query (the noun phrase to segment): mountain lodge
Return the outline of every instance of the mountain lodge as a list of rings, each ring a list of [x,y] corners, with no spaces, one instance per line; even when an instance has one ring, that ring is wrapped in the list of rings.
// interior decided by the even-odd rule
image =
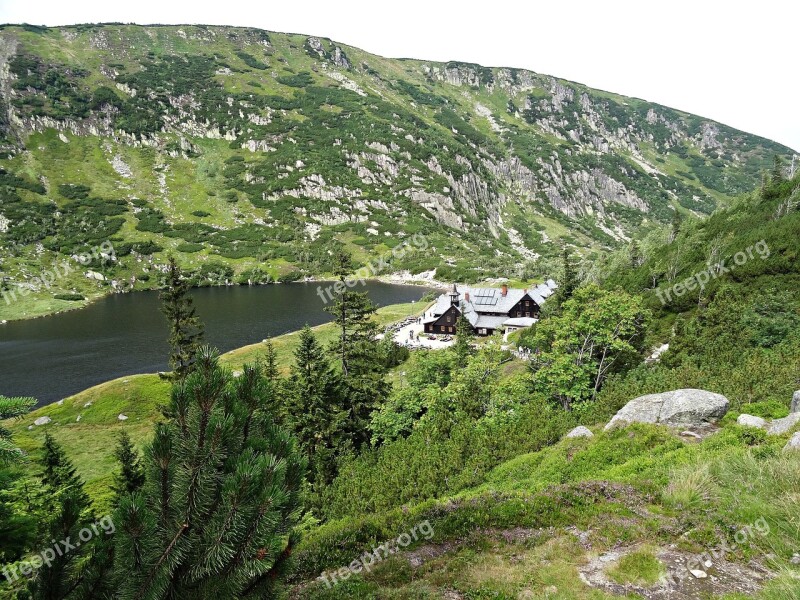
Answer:
[[[499,288],[476,288],[464,286],[460,288],[454,283],[451,292],[440,295],[436,302],[423,321],[425,333],[440,334],[455,334],[457,320],[462,311],[477,335],[490,335],[499,329],[514,330],[530,326],[538,320],[541,307],[547,298],[552,295],[557,286],[556,282],[550,279],[532,289],[511,289],[505,283]]]

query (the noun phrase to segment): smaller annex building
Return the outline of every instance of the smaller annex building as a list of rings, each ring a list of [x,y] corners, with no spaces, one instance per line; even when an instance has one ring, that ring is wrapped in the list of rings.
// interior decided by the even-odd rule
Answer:
[[[552,295],[557,287],[556,282],[551,279],[531,289],[513,289],[504,284],[498,288],[483,288],[453,285],[452,289],[447,293],[440,295],[435,304],[426,314],[423,323],[425,333],[440,334],[455,334],[456,322],[462,311],[477,335],[490,335],[499,330],[513,330],[530,326],[538,320],[540,309],[548,297]]]

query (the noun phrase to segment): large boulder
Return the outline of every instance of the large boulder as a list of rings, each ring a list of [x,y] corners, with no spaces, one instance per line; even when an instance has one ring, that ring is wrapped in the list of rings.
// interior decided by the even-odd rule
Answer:
[[[632,400],[615,415],[605,428],[607,430],[615,426],[633,423],[650,423],[684,427],[701,427],[715,422],[727,413],[729,406],[729,400],[723,395],[699,389],[682,389],[662,393],[645,395]]]
[[[593,433],[585,426],[577,426],[564,437],[569,438],[589,438],[593,437]]]
[[[791,405],[790,413],[796,413],[800,412],[800,389],[794,392],[792,400]]]

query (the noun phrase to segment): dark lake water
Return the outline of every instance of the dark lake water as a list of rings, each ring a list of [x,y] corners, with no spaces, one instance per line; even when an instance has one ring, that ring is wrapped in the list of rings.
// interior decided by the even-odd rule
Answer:
[[[42,318],[0,325],[0,396],[34,396],[42,404],[48,404],[102,382],[126,375],[159,371],[168,369],[167,323],[160,311],[158,292],[138,292],[129,294],[109,296],[82,309]],[[192,290],[198,314],[205,324],[206,342],[223,352],[302,328],[306,323],[312,326],[331,320],[317,292],[318,283],[292,283],[252,287],[204,288]],[[365,289],[374,303],[382,306],[419,300],[427,290],[422,287],[368,282],[365,287],[355,286],[358,291]]]

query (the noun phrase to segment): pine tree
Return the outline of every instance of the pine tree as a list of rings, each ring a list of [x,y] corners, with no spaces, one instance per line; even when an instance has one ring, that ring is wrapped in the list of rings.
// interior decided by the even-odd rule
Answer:
[[[144,457],[146,480],[143,490],[123,498],[116,514],[115,564],[119,599],[150,600],[172,598],[270,598],[273,594],[298,538],[292,531],[299,518],[305,464],[293,439],[274,425],[273,415],[261,408],[268,403],[262,394],[265,388],[260,367],[248,367],[240,382],[218,364],[218,353],[203,347],[197,354],[193,371],[184,379],[172,384],[172,418],[156,426],[154,438]]]
[[[459,369],[465,368],[473,351],[471,344],[474,338],[474,331],[469,321],[465,315],[466,306],[462,302],[461,311],[456,323],[456,339],[453,348],[456,355],[456,364]]]
[[[118,504],[123,497],[140,490],[144,483],[144,471],[140,461],[140,457],[133,444],[127,431],[122,431],[119,437],[118,444],[115,450],[115,457],[119,465],[120,470],[114,475],[114,481],[112,488],[116,495],[115,503]]]
[[[301,331],[299,344],[294,353],[294,362],[286,387],[288,421],[308,457],[312,482],[318,487],[331,481],[335,472],[335,456],[344,439],[344,428],[348,414],[341,406],[341,383],[329,364],[323,349],[317,341],[311,329],[307,326]]]
[[[203,337],[203,327],[193,304],[193,300],[189,294],[190,284],[184,277],[174,258],[170,256],[167,273],[166,288],[161,294],[162,310],[169,322],[170,334],[168,339],[171,349],[169,361],[174,376],[179,379],[184,378],[192,368],[192,362]]]
[[[16,418],[20,417],[30,411],[36,405],[36,400],[32,398],[12,397],[0,396],[0,421],[7,419]],[[24,458],[24,453],[11,442],[11,432],[0,425],[0,464],[18,463]]]

